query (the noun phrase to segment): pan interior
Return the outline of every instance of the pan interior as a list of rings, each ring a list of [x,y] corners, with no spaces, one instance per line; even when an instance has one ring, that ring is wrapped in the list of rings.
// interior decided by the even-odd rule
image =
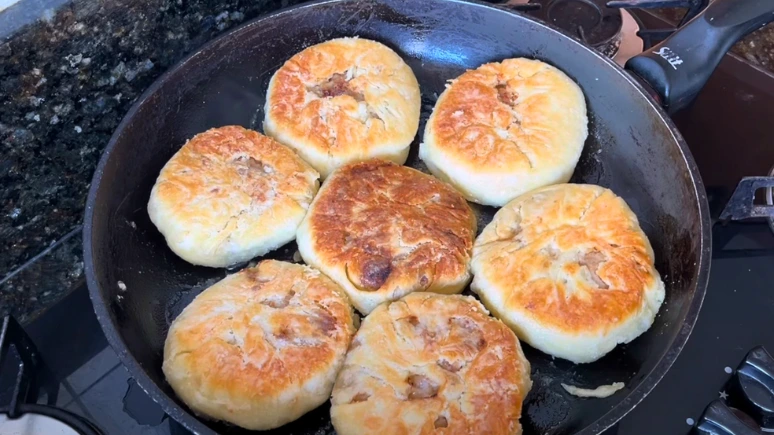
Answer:
[[[658,267],[667,286],[667,298],[652,328],[632,343],[621,346],[598,362],[578,366],[524,347],[532,366],[534,386],[524,406],[522,421],[526,434],[565,434],[598,430],[602,417],[616,407],[632,407],[643,395],[634,391],[667,354],[685,322],[697,284],[701,243],[700,205],[686,161],[668,125],[621,72],[579,44],[527,18],[484,6],[443,0],[341,1],[312,4],[255,22],[215,40],[163,77],[134,109],[115,134],[97,174],[90,202],[90,284],[95,304],[104,304],[115,331],[106,330],[114,346],[126,345],[126,352],[118,351],[125,363],[138,362],[133,376],[177,419],[196,432],[246,433],[238,428],[195,418],[165,383],[161,368],[164,339],[170,322],[197,293],[233,271],[192,266],[172,254],[145,211],[151,188],[162,166],[190,137],[209,128],[231,124],[262,130],[264,96],[270,77],[291,55],[310,45],[339,36],[358,36],[383,42],[398,52],[414,70],[422,90],[422,122],[407,165],[426,170],[416,156],[425,121],[446,81],[485,62],[520,56],[540,59],[559,67],[580,84],[587,98],[591,130],[572,182],[600,184],[622,196],[636,213],[655,250]],[[326,404],[275,433],[307,434],[333,433]],[[578,399],[565,393],[559,383],[591,387],[624,381],[624,390],[607,399]],[[296,249],[292,243],[268,256],[290,261]],[[480,230],[491,219],[495,209],[477,206]],[[118,281],[125,283],[126,290],[119,289]]]

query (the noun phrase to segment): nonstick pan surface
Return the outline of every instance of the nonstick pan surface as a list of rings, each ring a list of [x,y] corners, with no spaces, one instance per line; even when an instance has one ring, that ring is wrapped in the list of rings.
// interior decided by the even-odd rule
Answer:
[[[266,88],[271,75],[292,55],[315,43],[342,36],[357,36],[377,40],[396,50],[414,70],[422,90],[422,122],[407,165],[426,171],[416,155],[427,116],[448,80],[483,63],[521,55],[542,60],[561,68],[581,86],[586,97],[589,114],[589,136],[572,182],[604,185],[625,199],[637,215],[655,250],[657,267],[666,283],[666,300],[652,328],[630,344],[621,346],[596,363],[577,365],[540,353],[525,345],[525,352],[532,365],[534,386],[525,403],[521,420],[526,434],[596,434],[613,424],[644,398],[672,364],[682,348],[699,313],[709,270],[709,219],[705,194],[695,165],[683,141],[664,112],[627,73],[607,59],[559,31],[515,13],[485,5],[454,0],[333,0],[304,5],[267,16],[226,34],[202,48],[161,77],[132,108],[111,139],[96,172],[87,204],[84,238],[87,280],[97,315],[109,341],[133,377],[169,415],[196,433],[242,434],[248,431],[196,417],[174,394],[161,372],[163,345],[170,321],[201,291],[233,271],[192,266],[173,254],[149,219],[146,208],[151,188],[164,163],[193,135],[213,127],[235,124],[261,131]],[[326,404],[296,421],[271,433],[314,434],[333,433]],[[560,382],[589,388],[624,381],[625,389],[606,399],[579,399],[564,392]],[[296,248],[293,242],[266,257],[291,261]],[[497,210],[477,206],[479,232]]]

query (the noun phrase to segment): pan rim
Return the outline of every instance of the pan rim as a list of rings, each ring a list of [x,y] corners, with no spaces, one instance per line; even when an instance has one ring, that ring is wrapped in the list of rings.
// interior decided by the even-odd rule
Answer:
[[[340,3],[354,0],[315,0],[268,13],[224,33],[209,41],[176,63],[154,81],[131,106],[113,133],[101,156],[93,176],[87,197],[83,229],[84,272],[93,308],[108,342],[137,383],[168,415],[196,434],[216,434],[211,428],[178,403],[154,382],[133,355],[126,351],[127,346],[113,321],[105,321],[111,316],[107,309],[109,302],[103,296],[96,278],[92,245],[92,231],[96,199],[105,167],[122,133],[132,121],[140,108],[186,64],[216,46],[267,20],[303,9],[316,7],[321,4]],[[697,166],[687,144],[673,122],[662,108],[636,79],[612,60],[585,45],[568,33],[548,23],[524,15],[508,8],[482,2],[478,0],[435,0],[492,10],[511,15],[533,23],[575,44],[578,49],[585,51],[610,66],[641,95],[662,122],[669,128],[672,138],[676,143],[690,174],[695,196],[698,200],[701,237],[699,249],[699,266],[696,273],[692,278],[696,285],[684,322],[664,356],[630,393],[606,413],[575,435],[591,435],[598,434],[614,425],[643,400],[655,387],[670,368],[686,344],[696,322],[704,299],[709,278],[712,243],[710,214],[706,191]],[[388,3],[395,0],[373,0]]]

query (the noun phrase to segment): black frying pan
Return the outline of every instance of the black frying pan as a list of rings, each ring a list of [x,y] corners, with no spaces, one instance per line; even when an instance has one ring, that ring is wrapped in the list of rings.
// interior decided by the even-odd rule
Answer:
[[[87,205],[84,233],[86,275],[96,313],[109,341],[133,377],[168,414],[196,433],[245,433],[240,429],[198,418],[172,393],[161,372],[163,343],[170,322],[197,293],[225,276],[229,271],[192,266],[175,256],[150,221],[145,208],[158,171],[188,138],[211,127],[234,124],[260,130],[266,88],[271,75],[291,56],[307,46],[337,37],[357,35],[383,42],[397,51],[414,70],[422,89],[422,127],[446,81],[483,63],[518,56],[536,58],[557,66],[582,86],[589,110],[589,136],[572,181],[605,185],[624,198],[635,211],[656,252],[656,264],[667,285],[666,300],[652,328],[629,345],[623,345],[593,364],[575,365],[524,347],[533,368],[534,386],[524,405],[522,421],[526,434],[597,434],[612,425],[644,398],[668,370],[685,343],[697,317],[706,288],[711,250],[708,205],[698,171],[685,143],[657,101],[633,76],[576,40],[544,24],[501,8],[454,0],[331,0],[300,6],[258,19],[213,41],[177,65],[155,82],[131,109],[111,139],[95,173]],[[685,104],[696,94],[732,42],[774,18],[773,0],[719,0],[666,42],[629,62],[628,67],[651,85],[661,102],[674,110]],[[326,404],[276,433],[332,433]],[[578,399],[563,392],[561,382],[590,388],[622,380],[627,387],[607,399]],[[268,256],[289,261],[296,248],[292,243]],[[418,137],[406,164],[424,169],[416,155]],[[495,209],[479,208],[484,223],[491,219]]]

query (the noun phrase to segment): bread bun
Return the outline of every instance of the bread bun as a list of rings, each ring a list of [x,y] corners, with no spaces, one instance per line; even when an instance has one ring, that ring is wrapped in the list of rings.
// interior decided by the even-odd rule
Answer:
[[[451,187],[431,176],[410,168],[381,160],[372,160],[345,166],[334,172],[325,182],[298,231],[297,240],[299,251],[305,262],[318,268],[344,288],[354,306],[365,315],[385,301],[394,300],[414,291],[428,291],[442,293],[460,293],[470,280],[469,260],[476,229],[475,216],[463,197]]]
[[[355,316],[340,288],[318,271],[306,266],[269,260],[226,278],[199,294],[172,323],[165,343],[163,369],[167,380],[178,396],[196,413],[214,419],[222,420],[252,430],[272,429],[294,420],[328,400],[335,379],[355,330]]]
[[[530,367],[513,332],[501,322],[491,317],[480,303],[471,297],[456,295],[439,295],[425,292],[411,294],[397,301],[380,305],[364,321],[353,341],[333,390],[331,413],[333,425],[339,435],[372,434],[474,434],[502,435],[522,434],[519,420],[523,400],[531,388]]]
[[[172,251],[185,260],[193,264],[214,267],[224,267],[247,261],[279,247],[292,240],[319,186],[319,174],[288,148],[256,132],[237,126],[227,126],[209,130],[193,137],[164,166],[153,187],[148,205],[148,212],[152,221],[165,238]]]
[[[475,277],[471,286],[494,315],[510,326],[521,340],[546,353],[578,363],[595,361],[610,351],[619,343],[628,343],[650,327],[665,297],[664,285],[654,265],[654,254],[648,239],[639,226],[637,218],[624,201],[606,188],[590,185],[564,184],[542,188],[518,197],[501,209],[477,239],[471,264]]]
[[[439,98],[425,128],[424,139],[418,154],[433,174],[455,186],[468,200],[482,204],[500,206],[526,192],[544,186],[569,181],[580,156],[587,134],[587,117],[584,96],[579,86],[558,69],[539,61],[519,58],[486,64],[463,74],[452,82]]]
[[[265,110],[264,131],[269,135],[295,150],[325,178],[336,168],[344,164],[376,157],[402,164],[406,161],[409,147],[417,132],[420,113],[420,93],[418,83],[411,69],[393,50],[377,42],[359,38],[338,38],[312,46],[291,57],[272,77],[268,89]]]

